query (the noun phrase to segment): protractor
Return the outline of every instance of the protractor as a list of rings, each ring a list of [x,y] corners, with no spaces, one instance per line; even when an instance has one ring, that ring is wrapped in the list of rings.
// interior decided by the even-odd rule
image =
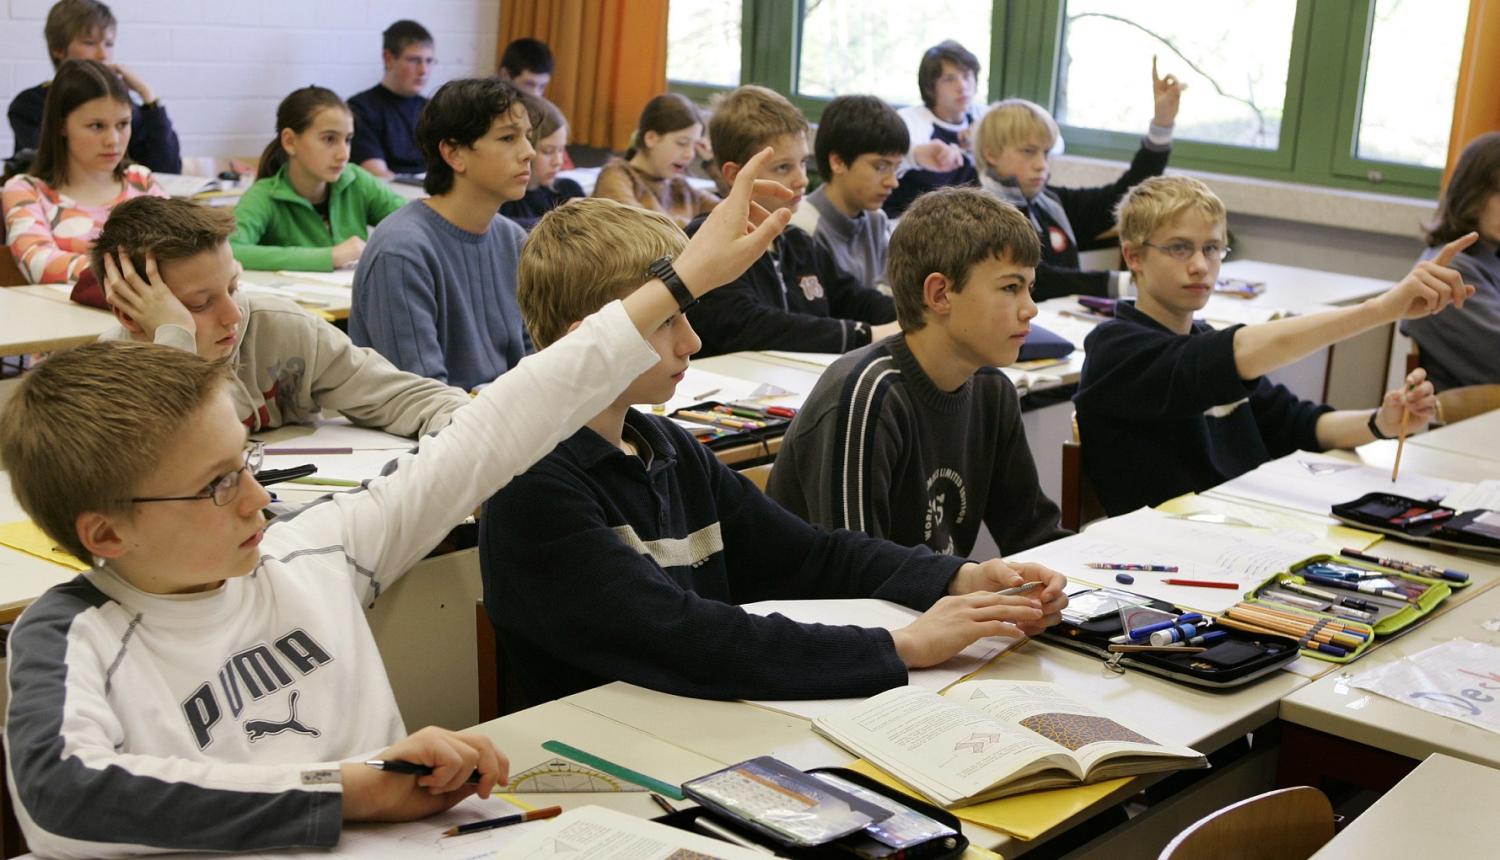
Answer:
[[[647,789],[578,763],[559,757],[554,757],[513,776],[507,791],[513,793],[584,793],[607,792],[643,792]]]

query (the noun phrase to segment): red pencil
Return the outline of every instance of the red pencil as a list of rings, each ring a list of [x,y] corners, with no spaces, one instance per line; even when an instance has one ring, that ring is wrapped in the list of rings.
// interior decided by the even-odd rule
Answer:
[[[1172,585],[1215,588],[1233,589],[1237,590],[1241,587],[1235,582],[1180,579],[1167,578],[1162,580],[1163,583]]]

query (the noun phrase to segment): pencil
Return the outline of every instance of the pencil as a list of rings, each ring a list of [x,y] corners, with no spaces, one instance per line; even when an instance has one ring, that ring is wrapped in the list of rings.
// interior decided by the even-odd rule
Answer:
[[[1409,410],[1407,404],[1403,401],[1402,417],[1398,434],[1398,446],[1393,466],[1391,477],[1391,482],[1396,483],[1400,464],[1404,448],[1404,444],[1407,433]]]
[[[653,802],[667,814],[672,814],[677,812],[676,808],[668,801],[658,793],[650,791],[649,795]]]
[[[353,447],[268,447],[263,450],[266,455],[348,455],[353,453]]]
[[[553,806],[454,826],[443,831],[443,836],[448,837],[483,831],[525,822],[550,818],[559,815],[562,811],[561,806]]]
[[[1200,580],[1169,578],[1163,578],[1162,582],[1169,585],[1199,587],[1229,589],[1240,589],[1239,583],[1225,581]]]
[[[287,483],[302,484],[335,487],[344,487],[355,488],[363,486],[361,482],[341,479],[311,477],[290,479]]]

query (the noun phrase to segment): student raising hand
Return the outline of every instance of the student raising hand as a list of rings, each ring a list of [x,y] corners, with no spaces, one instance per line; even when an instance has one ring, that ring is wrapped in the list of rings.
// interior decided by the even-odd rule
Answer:
[[[106,298],[120,321],[127,329],[141,332],[148,338],[154,340],[158,328],[165,325],[176,325],[186,330],[190,336],[196,333],[196,325],[191,313],[172,292],[161,277],[155,255],[147,253],[145,257],[145,278],[137,272],[127,253],[120,252],[117,260],[114,254],[103,255],[105,272],[104,287]]]
[[[474,793],[486,798],[498,786],[508,785],[509,762],[489,737],[475,733],[460,733],[429,726],[392,745],[376,757],[385,760],[402,760],[431,767],[434,772],[424,777],[379,770],[358,762],[343,762],[340,767],[343,790],[343,819],[347,821],[407,821],[419,819],[450,808]],[[468,781],[476,769],[480,775],[477,782]]]
[[[1152,68],[1154,107],[1154,115],[1153,124],[1164,127],[1172,127],[1179,110],[1181,93],[1187,88],[1187,84],[1178,80],[1175,75],[1169,74],[1163,77],[1158,74],[1157,57],[1153,55]]]
[[[772,241],[790,221],[791,210],[783,208],[771,213],[752,200],[752,196],[769,195],[786,201],[796,196],[789,188],[777,182],[757,178],[774,151],[768,147],[751,158],[737,175],[729,196],[718,205],[688,243],[674,265],[677,272],[696,297],[737,278],[769,248]]]
[[[1438,313],[1451,304],[1462,309],[1465,301],[1476,292],[1473,286],[1464,283],[1462,274],[1450,266],[1454,257],[1478,240],[1478,233],[1472,232],[1449,242],[1434,259],[1418,262],[1408,275],[1393,288],[1373,301],[1380,303],[1390,321],[1418,318]]]

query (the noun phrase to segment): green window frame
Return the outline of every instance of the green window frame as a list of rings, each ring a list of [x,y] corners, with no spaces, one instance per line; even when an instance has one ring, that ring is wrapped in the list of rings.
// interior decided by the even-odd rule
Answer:
[[[1357,158],[1355,146],[1375,0],[1297,0],[1280,137],[1275,150],[1178,140],[1174,144],[1173,167],[1321,186],[1425,198],[1435,197],[1442,179],[1440,169]],[[988,100],[1019,95],[1055,110],[1065,0],[993,0]],[[796,92],[803,0],[743,0],[741,83],[758,83],[786,94],[815,121],[827,99],[802,96]],[[1138,147],[1139,135],[1063,125],[1068,154],[1128,161]],[[704,101],[726,88],[672,81],[673,90]]]

